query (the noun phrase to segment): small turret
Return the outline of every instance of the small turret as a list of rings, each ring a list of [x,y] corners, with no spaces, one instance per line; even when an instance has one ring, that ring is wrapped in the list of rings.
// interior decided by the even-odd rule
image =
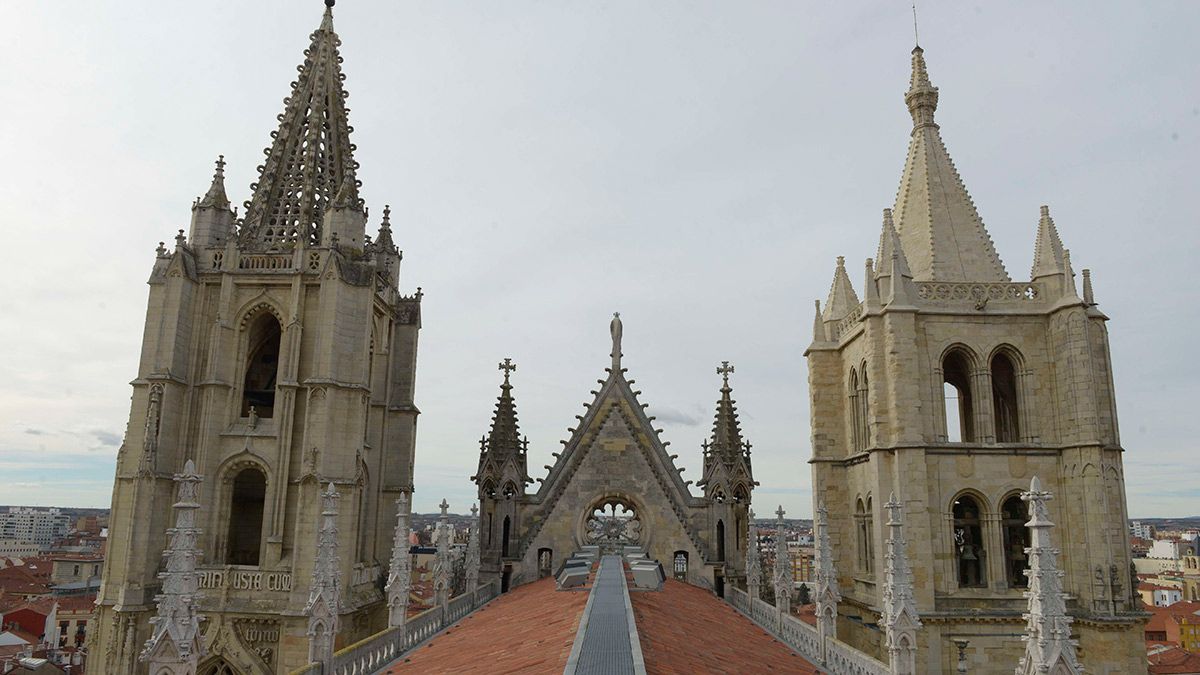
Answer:
[[[711,438],[703,447],[703,477],[700,483],[704,488],[706,497],[719,502],[729,501],[736,504],[748,504],[754,485],[750,454],[751,445],[743,439],[728,376],[735,372],[735,367],[727,361],[723,361],[716,371],[723,379],[715,414]]]
[[[510,379],[510,375],[518,367],[509,357],[499,364],[499,369],[505,373],[489,433],[480,443],[480,457],[478,469],[472,479],[479,487],[479,499],[499,499],[508,500],[525,495],[526,485],[533,482],[527,471],[527,442],[520,437],[517,417]]]
[[[235,214],[230,207],[230,202],[226,194],[224,183],[224,158],[221,154],[216,162],[216,167],[210,187],[204,196],[195,202],[192,208],[192,216],[189,240],[194,248],[219,248],[236,235],[234,224]]]
[[[860,302],[846,271],[844,256],[838,256],[834,275],[829,294],[822,316],[828,332],[832,337],[834,326],[859,306]]]
[[[383,218],[377,233],[375,241],[370,244],[369,248],[374,254],[378,272],[387,278],[393,287],[398,286],[400,263],[402,259],[402,254],[395,245],[390,222],[390,205],[384,205]]]

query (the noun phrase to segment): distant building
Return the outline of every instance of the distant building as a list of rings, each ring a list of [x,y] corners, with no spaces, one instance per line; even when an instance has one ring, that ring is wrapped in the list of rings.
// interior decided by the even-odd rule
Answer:
[[[1153,525],[1147,524],[1140,521],[1132,521],[1130,525],[1130,533],[1134,536],[1143,539],[1152,540],[1155,535],[1155,529]]]
[[[0,512],[0,540],[9,539],[35,544],[40,547],[48,547],[57,539],[66,534],[71,519],[58,508],[41,509],[29,507],[9,507],[8,512]]]
[[[1183,592],[1181,588],[1149,582],[1143,582],[1138,584],[1138,591],[1147,606],[1158,607],[1167,607],[1183,600]]]
[[[22,557],[35,556],[39,553],[40,547],[34,543],[22,540],[11,538],[0,538],[0,558]]]

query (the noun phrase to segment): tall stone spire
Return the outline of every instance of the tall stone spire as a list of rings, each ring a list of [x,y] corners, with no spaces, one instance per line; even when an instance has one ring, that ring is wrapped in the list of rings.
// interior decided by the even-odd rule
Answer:
[[[790,553],[787,546],[784,518],[785,512],[780,504],[777,510],[776,533],[775,537],[776,549],[773,572],[773,582],[775,601],[775,607],[781,616],[786,616],[790,614],[790,608],[791,596],[794,585],[794,573]]]
[[[396,501],[397,510],[392,552],[387,583],[385,588],[389,610],[389,627],[401,627],[405,624],[411,587],[410,522],[410,499],[408,493],[402,493]]]
[[[326,491],[321,494],[322,502],[321,523],[317,539],[317,548],[312,577],[312,585],[305,612],[308,618],[307,635],[309,643],[309,663],[322,663],[326,673],[331,671],[335,640],[337,635],[340,607],[340,586],[341,578],[337,549],[338,530],[336,523],[338,513],[337,502],[340,497],[333,484],[329,482]]]
[[[883,591],[883,620],[890,666],[892,675],[916,675],[917,634],[922,626],[913,595],[913,579],[906,552],[906,542],[904,538],[902,506],[893,492],[885,506],[888,516],[887,526],[889,530],[885,560],[885,585]]]
[[[1053,498],[1052,493],[1042,490],[1040,480],[1035,476],[1031,481],[1030,490],[1021,494],[1021,499],[1027,503],[1030,519],[1026,524],[1030,532],[1030,547],[1026,548],[1029,566],[1025,573],[1028,579],[1028,589],[1024,594],[1028,601],[1028,612],[1024,614],[1027,624],[1025,639],[1026,650],[1015,671],[1016,675],[1037,675],[1047,673],[1055,675],[1080,675],[1083,671],[1076,654],[1076,641],[1070,638],[1072,619],[1067,613],[1062,582],[1065,573],[1059,570],[1057,560],[1059,549],[1053,546],[1051,531],[1054,526],[1048,516],[1047,502]]]
[[[510,358],[506,358],[497,366],[504,374],[489,433],[480,442],[480,457],[477,472],[471,479],[482,487],[490,483],[492,491],[501,491],[506,499],[525,493],[525,486],[532,482],[527,470],[527,443],[520,435],[510,376],[518,367]]]
[[[479,507],[472,503],[467,548],[465,554],[465,593],[474,594],[478,587],[481,562],[480,555],[480,530]]]
[[[175,526],[167,531],[169,542],[163,556],[166,570],[157,574],[162,583],[162,592],[155,597],[157,604],[156,616],[150,619],[152,633],[139,658],[150,664],[150,672],[157,674],[194,675],[199,659],[206,653],[200,631],[200,623],[204,619],[196,611],[199,583],[196,567],[201,553],[197,548],[197,540],[201,530],[195,526],[196,511],[201,507],[198,501],[199,485],[202,479],[196,472],[193,461],[188,459],[182,473],[174,475],[177,490],[177,500],[173,507],[175,511]]]
[[[272,145],[265,150],[266,160],[259,168],[259,179],[251,185],[252,197],[246,204],[246,215],[241,234],[242,245],[252,247],[270,247],[295,242],[311,245],[322,244],[322,230],[325,213],[334,203],[362,215],[363,207],[358,192],[360,184],[355,175],[358,165],[353,156],[354,146],[349,137],[353,129],[348,122],[347,93],[342,87],[341,57],[337,51],[341,43],[333,28],[331,3],[327,3],[323,19],[317,30],[311,34],[311,42],[285,103],[278,130],[272,133]]]
[[[1031,270],[1031,280],[1036,280],[1042,277],[1065,274],[1064,249],[1063,245],[1047,206],[1043,204],[1040,208],[1040,216],[1037,231],[1033,264]]]
[[[816,592],[815,597],[817,627],[823,646],[826,638],[835,638],[838,608],[841,598],[837,575],[833,562],[833,554],[828,531],[828,510],[823,502],[819,503],[814,515],[814,528],[816,536],[815,561]]]
[[[1009,278],[986,229],[947,151],[934,118],[938,100],[938,91],[929,80],[922,49],[918,46],[912,51],[912,74],[905,100],[914,123],[907,157],[894,209],[898,232],[914,278],[919,281],[976,282],[1008,282]],[[887,259],[881,258],[879,262],[882,267]]]
[[[751,601],[760,597],[761,593],[760,583],[761,571],[761,562],[758,541],[758,532],[753,510],[750,510],[748,515],[747,542],[745,569],[746,580],[748,595]]]

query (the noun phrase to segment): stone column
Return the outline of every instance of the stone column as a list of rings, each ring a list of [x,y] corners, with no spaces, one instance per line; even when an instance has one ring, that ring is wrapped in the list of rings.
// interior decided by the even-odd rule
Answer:
[[[411,586],[410,523],[410,499],[407,493],[401,493],[400,498],[396,500],[397,512],[392,553],[390,562],[388,580],[385,588],[389,610],[389,626],[403,628],[405,624]]]
[[[478,587],[480,568],[479,529],[479,510],[477,505],[473,504],[471,508],[471,521],[467,548],[465,556],[465,591],[474,597]]]
[[[752,605],[753,600],[759,598],[761,593],[760,586],[761,564],[758,543],[758,534],[753,510],[749,510],[747,537],[747,546],[745,566],[747,593]]]

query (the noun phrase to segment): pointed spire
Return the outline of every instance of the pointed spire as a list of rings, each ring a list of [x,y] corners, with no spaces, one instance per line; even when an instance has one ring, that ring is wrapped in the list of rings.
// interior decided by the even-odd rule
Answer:
[[[175,514],[175,526],[167,531],[169,543],[163,554],[165,571],[157,574],[162,583],[162,592],[155,597],[157,605],[156,615],[150,619],[152,633],[138,659],[149,662],[151,672],[194,672],[201,657],[205,655],[204,643],[200,633],[200,623],[205,619],[198,614],[196,604],[200,598],[199,579],[196,569],[200,556],[197,543],[201,530],[195,526],[196,512],[199,508],[199,488],[202,478],[196,474],[193,461],[188,459],[182,473],[174,475],[178,497],[173,507]]]
[[[735,372],[735,367],[728,361],[724,361],[716,370],[717,374],[722,376],[723,382],[717,404],[709,447],[709,456],[726,464],[734,464],[744,451],[746,445],[741,433],[736,404],[731,395],[732,391],[729,382],[729,375]]]
[[[814,300],[815,310],[813,329],[813,343],[823,343],[829,341],[829,336],[824,323],[823,314],[819,298]]]
[[[1076,655],[1077,642],[1070,638],[1072,619],[1067,613],[1062,581],[1065,573],[1058,569],[1057,558],[1060,549],[1053,547],[1052,536],[1053,523],[1049,519],[1047,503],[1054,495],[1043,490],[1039,479],[1035,476],[1031,481],[1030,490],[1021,494],[1021,499],[1027,503],[1030,519],[1026,524],[1030,532],[1030,547],[1026,548],[1029,566],[1025,573],[1028,579],[1028,590],[1023,593],[1028,600],[1028,612],[1022,616],[1028,621],[1024,639],[1026,646],[1025,653],[1015,671],[1017,675],[1032,675],[1046,673],[1058,675],[1079,675],[1083,672]]]
[[[846,316],[859,305],[859,301],[845,268],[845,261],[844,256],[838,256],[834,276],[822,319],[827,322],[839,321]]]
[[[390,223],[390,205],[385,205],[383,213],[383,217],[375,242],[377,248],[384,252],[390,253],[396,251],[396,247],[393,240],[392,231]]]
[[[906,552],[906,542],[903,535],[903,519],[902,506],[893,492],[885,505],[888,515],[887,525],[889,530],[885,560],[886,567],[883,594],[883,618],[886,642],[891,667],[890,672],[894,675],[916,675],[917,634],[922,626],[913,595],[913,579]]]
[[[815,574],[816,582],[815,600],[818,632],[823,646],[827,638],[836,638],[836,629],[838,608],[841,598],[837,575],[833,562],[833,556],[828,529],[828,510],[823,502],[818,504],[814,517],[814,529],[816,536],[815,558],[816,566]]]
[[[341,575],[337,550],[338,546],[336,521],[338,514],[337,502],[340,497],[333,483],[329,482],[326,491],[321,494],[321,523],[317,538],[317,547],[312,576],[312,584],[305,612],[308,618],[307,633],[309,644],[309,663],[322,663],[326,672],[331,672],[334,648],[338,627],[340,609]]]
[[[1085,304],[1091,307],[1097,304],[1094,299],[1094,293],[1092,285],[1091,274],[1090,268],[1082,270],[1083,282],[1083,300]]]
[[[794,587],[794,572],[790,554],[787,546],[784,517],[785,512],[780,504],[776,512],[777,517],[775,538],[776,550],[773,572],[773,585],[776,609],[783,617],[790,614],[791,595]]]
[[[880,305],[880,297],[878,285],[878,275],[874,267],[874,261],[870,258],[866,258],[864,265],[864,309],[868,312],[879,309]]]
[[[895,204],[895,214],[904,256],[911,267],[913,278],[919,281],[977,282],[1008,282],[1009,278],[986,230],[941,138],[934,116],[938,100],[938,90],[930,83],[922,49],[917,47],[912,54],[912,74],[905,100],[914,122],[908,153]],[[877,259],[881,268],[891,258],[882,256]]]
[[[259,168],[259,179],[251,185],[252,197],[246,204],[246,216],[241,236],[243,244],[269,247],[291,242],[314,245],[322,242],[321,232],[325,211],[334,199],[357,211],[363,211],[356,176],[358,164],[353,157],[354,145],[349,138],[352,128],[348,122],[347,93],[342,87],[341,57],[337,51],[341,43],[333,28],[331,6],[327,5],[320,27],[310,35],[311,42],[280,116],[278,130],[272,133],[272,145],[265,150],[266,160]]]
[[[745,565],[745,572],[748,595],[752,601],[761,597],[761,565],[757,527],[753,510],[749,510],[748,515],[747,542]]]
[[[1031,270],[1031,280],[1035,280],[1041,277],[1064,273],[1064,248],[1054,223],[1050,215],[1048,206],[1044,205],[1040,207],[1041,213],[1037,231],[1033,264]]]
[[[385,588],[389,611],[389,627],[401,627],[405,624],[411,587],[410,522],[410,499],[408,493],[402,493],[396,501],[397,509],[392,551],[387,582]]]
[[[205,195],[197,204],[197,208],[205,208],[228,209],[230,205],[229,199],[226,194],[224,183],[224,171],[225,163],[223,155],[219,155],[211,185]]]
[[[499,463],[513,453],[519,453],[521,445],[515,402],[512,393],[513,386],[510,381],[510,374],[517,369],[517,364],[507,357],[497,367],[504,373],[500,396],[498,398],[486,446],[493,459]]]
[[[465,592],[473,595],[478,587],[480,568],[480,529],[479,508],[476,504],[472,504],[468,541],[465,557]]]

